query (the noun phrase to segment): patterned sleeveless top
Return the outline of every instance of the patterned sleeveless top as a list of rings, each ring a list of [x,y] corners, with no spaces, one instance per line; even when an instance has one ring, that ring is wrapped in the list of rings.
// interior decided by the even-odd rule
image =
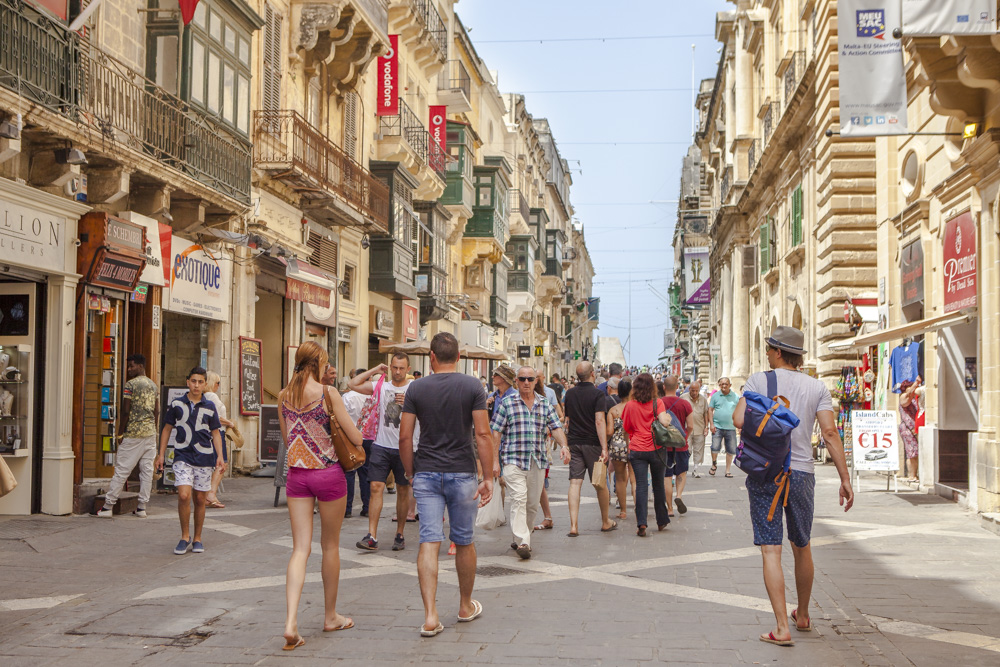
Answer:
[[[612,460],[623,461],[628,461],[628,445],[626,441],[623,426],[623,418],[620,416],[613,419],[613,432],[608,444],[609,446],[609,456]]]
[[[286,460],[289,467],[312,469],[324,469],[338,463],[330,432],[330,417],[323,403],[323,396],[299,410],[293,407],[287,401],[283,401],[281,408],[288,432],[288,441],[286,445]]]

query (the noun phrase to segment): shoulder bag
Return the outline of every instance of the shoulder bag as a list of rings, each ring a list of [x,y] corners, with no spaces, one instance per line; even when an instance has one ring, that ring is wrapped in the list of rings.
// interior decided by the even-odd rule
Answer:
[[[329,392],[324,389],[324,396],[325,406],[330,418],[330,435],[338,461],[345,472],[355,471],[365,463],[366,457],[363,446],[355,445],[343,432],[333,412],[333,407]]]

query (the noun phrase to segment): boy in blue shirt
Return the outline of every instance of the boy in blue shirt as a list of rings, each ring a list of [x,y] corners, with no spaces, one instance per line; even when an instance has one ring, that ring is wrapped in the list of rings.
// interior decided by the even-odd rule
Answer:
[[[195,367],[190,372],[187,379],[188,393],[173,400],[167,408],[161,433],[159,453],[155,461],[156,471],[162,471],[166,451],[172,432],[176,432],[173,467],[178,498],[178,507],[182,536],[174,551],[175,555],[184,555],[189,549],[194,553],[202,553],[204,549],[201,538],[206,508],[207,494],[210,490],[213,470],[224,472],[226,465],[222,455],[221,423],[214,404],[203,395],[207,385],[207,371],[201,367]],[[189,523],[192,488],[195,502],[193,542],[191,538]]]

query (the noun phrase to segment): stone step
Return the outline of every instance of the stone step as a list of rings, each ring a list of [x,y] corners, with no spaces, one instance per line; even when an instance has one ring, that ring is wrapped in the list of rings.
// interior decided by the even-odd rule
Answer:
[[[130,514],[138,508],[138,493],[124,491],[120,494],[116,503],[113,507],[113,515]],[[105,494],[100,494],[95,498],[94,507],[94,513],[101,510],[104,506]]]

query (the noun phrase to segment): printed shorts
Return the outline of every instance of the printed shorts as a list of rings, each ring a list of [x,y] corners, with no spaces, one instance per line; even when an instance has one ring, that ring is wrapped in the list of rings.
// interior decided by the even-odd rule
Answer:
[[[341,466],[337,463],[326,468],[318,469],[310,469],[295,467],[289,468],[286,484],[286,498],[315,498],[322,502],[327,502],[339,500],[347,495],[347,484],[345,474]]]
[[[749,497],[755,545],[781,545],[783,540],[783,516],[787,521],[789,542],[798,547],[804,547],[810,543],[814,508],[815,474],[792,470],[790,474],[790,484],[787,506],[782,506],[783,497],[778,502],[773,519],[769,522],[767,518],[777,487],[772,483],[762,483],[747,476],[746,485]]]
[[[174,487],[187,486],[191,486],[195,491],[208,492],[211,488],[211,483],[214,467],[208,467],[192,466],[185,461],[175,460],[172,466],[175,481],[174,482]]]

